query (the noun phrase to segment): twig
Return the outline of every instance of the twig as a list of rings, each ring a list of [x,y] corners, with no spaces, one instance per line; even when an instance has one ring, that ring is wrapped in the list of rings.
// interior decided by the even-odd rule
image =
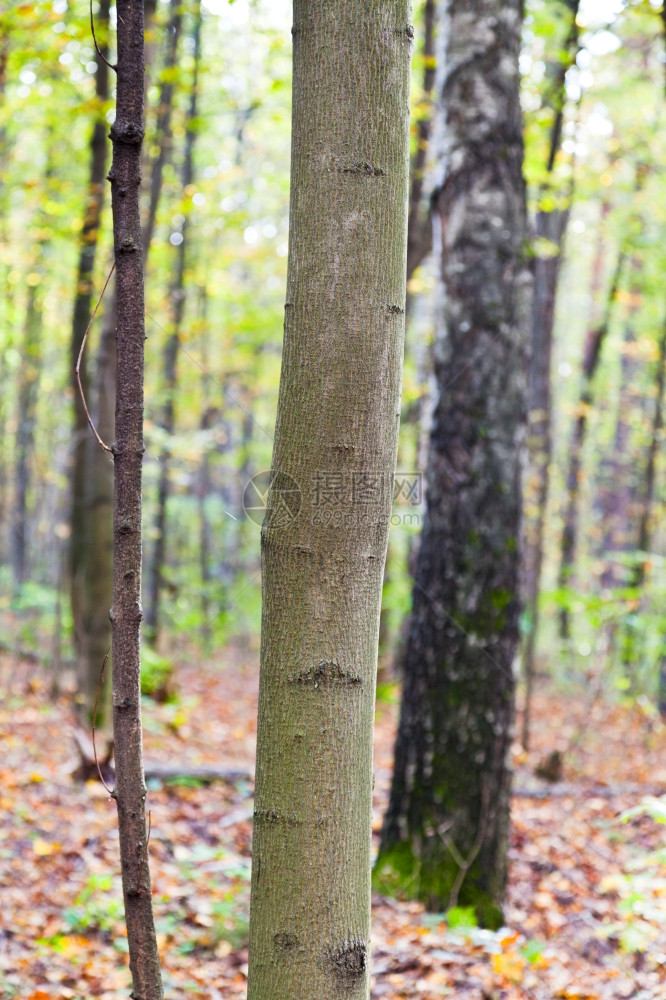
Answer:
[[[94,758],[100,780],[111,797],[115,797],[114,792],[106,783],[102,774],[98,758],[95,739],[96,723],[99,697],[103,682],[104,672],[110,651],[110,647],[105,654],[100,672],[100,675],[97,687],[94,708],[91,730]]]
[[[460,891],[469,870],[476,859],[483,845],[489,818],[489,789],[487,781],[482,781],[482,794],[481,813],[475,841],[467,858],[463,858],[455,843],[448,834],[452,821],[445,825],[443,830],[441,826],[437,831],[453,858],[459,869],[450,891],[449,902],[449,909],[457,906]]]
[[[86,401],[80,375],[80,368],[85,347],[90,329],[94,320],[104,295],[109,282],[115,270],[115,261],[108,276],[84,334],[75,370],[79,391],[88,422],[100,446],[106,451],[112,454],[112,450],[101,438],[92,420]]]
[[[96,51],[99,56],[108,67],[117,73],[117,65],[110,63],[101,50],[98,44],[95,33],[93,13],[92,4],[92,0],[90,0],[90,21],[91,31]]]

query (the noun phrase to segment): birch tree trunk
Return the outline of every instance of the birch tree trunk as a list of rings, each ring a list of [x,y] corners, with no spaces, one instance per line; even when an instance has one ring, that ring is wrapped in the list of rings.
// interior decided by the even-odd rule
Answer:
[[[372,740],[379,617],[397,447],[404,324],[407,226],[410,26],[409,0],[391,0],[371,6],[358,0],[295,0],[290,242],[283,360],[269,504],[262,532],[263,610],[250,935],[249,1000],[360,1000],[369,996],[369,957]]]
[[[117,0],[117,80],[116,117],[110,133],[113,144],[113,160],[109,177],[111,182],[116,276],[117,321],[116,340],[116,398],[114,460],[112,651],[113,655],[112,693],[116,773],[114,796],[117,801],[122,878],[134,1000],[162,1000],[163,995],[152,908],[145,810],[146,792],[143,767],[140,685],[141,563],[141,492],[143,451],[143,394],[145,333],[143,259],[139,205],[142,142],[144,130],[144,9],[136,0]]]
[[[468,5],[449,0],[441,5],[440,41],[443,48],[434,134],[440,136],[442,180],[432,199],[442,230],[441,272],[445,295],[435,347],[435,373],[438,390],[427,465],[426,515],[416,567],[411,626],[404,659],[403,695],[391,793],[376,870],[376,888],[421,899],[433,911],[457,904],[475,906],[479,922],[496,927],[502,921],[501,904],[506,883],[510,785],[509,753],[514,707],[513,661],[518,640],[521,461],[526,409],[525,361],[529,315],[529,277],[524,256],[526,217],[518,63],[522,18],[521,0],[480,0]]]

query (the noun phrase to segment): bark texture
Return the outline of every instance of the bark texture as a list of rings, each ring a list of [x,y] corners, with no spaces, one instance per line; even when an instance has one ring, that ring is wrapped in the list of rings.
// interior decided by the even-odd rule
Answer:
[[[117,356],[114,467],[112,648],[113,652],[113,713],[116,771],[115,796],[118,808],[122,879],[134,998],[138,1000],[162,1000],[163,994],[153,917],[146,829],[140,692],[141,556],[141,493],[143,452],[144,300],[143,260],[139,206],[144,97],[143,5],[135,0],[118,0],[116,117],[110,133],[113,144],[113,160],[110,175],[112,195],[117,307],[116,351]]]
[[[92,713],[99,683],[101,666],[110,644],[111,633],[109,615],[112,599],[113,532],[112,527],[113,492],[113,464],[108,453],[101,449],[91,433],[87,433],[85,440],[83,510],[72,522],[72,551],[76,550],[72,582],[73,617],[76,631],[77,658],[80,668],[78,699],[84,716]],[[88,397],[88,405],[100,435],[105,442],[112,443],[114,436],[114,425],[116,373],[116,297],[114,276],[105,295],[101,335]],[[98,701],[98,720],[103,723],[110,714],[109,683],[113,669],[106,669],[105,684]],[[146,35],[150,35],[155,11],[155,0],[146,0],[144,7]],[[148,71],[148,56],[155,52],[153,44],[146,47],[146,71]],[[144,256],[149,247],[144,229]],[[90,340],[86,351],[91,351]]]
[[[296,0],[294,7],[294,56],[290,242],[283,360],[269,506],[262,532],[263,614],[250,934],[249,1000],[365,1000],[369,994],[369,960],[372,739],[379,616],[397,446],[404,326],[408,179],[408,102],[411,31],[409,0],[367,4],[357,0]]]
[[[416,568],[411,625],[404,660],[403,696],[391,793],[376,870],[376,887],[421,899],[433,911],[457,903],[475,906],[483,924],[498,925],[506,880],[510,779],[508,756],[514,707],[513,661],[518,637],[518,558],[521,505],[521,457],[525,418],[525,366],[530,282],[524,256],[526,218],[518,63],[522,17],[521,1],[478,0],[466,6],[450,0],[441,7],[439,66],[444,67],[438,90],[436,130],[442,144],[440,162],[443,178],[433,201],[442,229],[441,272],[445,295],[435,347],[435,372],[438,390],[427,463],[426,515]]]

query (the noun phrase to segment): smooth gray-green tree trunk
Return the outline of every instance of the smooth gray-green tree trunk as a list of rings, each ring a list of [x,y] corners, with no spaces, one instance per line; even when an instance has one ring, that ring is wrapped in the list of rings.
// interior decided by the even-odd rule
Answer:
[[[289,256],[283,359],[269,503],[262,531],[263,611],[250,933],[249,1000],[365,1000],[369,994],[372,743],[379,618],[397,446],[404,325],[408,180],[409,68],[412,33],[408,0],[368,4],[359,0],[296,0],[294,7],[293,119]]]
[[[434,363],[437,389],[427,464],[426,515],[416,565],[411,624],[403,662],[403,694],[391,792],[375,875],[377,889],[419,899],[435,912],[456,904],[475,907],[480,922],[497,927],[506,883],[510,786],[509,752],[514,712],[513,662],[518,640],[521,471],[526,412],[526,364],[530,280],[525,258],[526,216],[518,63],[522,18],[521,0],[478,0],[468,5],[449,0],[440,7],[436,135],[439,139],[440,180],[432,204],[441,226],[441,273],[444,295],[437,334]]]

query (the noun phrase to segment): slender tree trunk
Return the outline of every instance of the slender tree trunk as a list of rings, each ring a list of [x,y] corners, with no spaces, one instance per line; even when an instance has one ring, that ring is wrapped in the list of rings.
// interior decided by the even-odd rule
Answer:
[[[631,575],[630,584],[638,593],[639,609],[643,596],[642,591],[645,583],[647,554],[651,543],[653,503],[655,490],[657,457],[660,449],[663,445],[664,408],[664,393],[666,370],[666,322],[659,341],[655,377],[655,400],[648,449],[638,525],[637,553],[636,562]],[[642,658],[643,637],[642,630],[635,627],[636,611],[625,619],[622,641],[623,657],[631,675],[634,669],[634,664],[640,663]],[[666,700],[666,690],[659,690],[659,706]]]
[[[534,295],[530,360],[528,382],[528,468],[525,485],[523,585],[527,625],[523,653],[523,671],[525,682],[525,693],[522,723],[522,745],[527,750],[529,746],[530,716],[535,670],[534,662],[539,610],[538,601],[543,558],[543,540],[552,448],[551,429],[551,368],[556,292],[561,263],[562,245],[569,214],[567,210],[538,211],[535,229],[536,239],[546,239],[554,252],[550,255],[536,256],[534,263]]]
[[[423,218],[423,208],[422,204],[432,117],[432,95],[436,74],[435,41],[436,5],[435,0],[426,0],[423,16],[423,86],[420,111],[416,125],[416,148],[410,168],[410,189],[408,223],[407,279],[409,279],[431,248],[432,242],[431,221],[429,212]]]
[[[70,357],[74,410],[73,450],[71,475],[70,552],[69,572],[73,618],[79,705],[87,723],[94,708],[96,689],[95,677],[99,675],[104,655],[91,665],[88,654],[98,655],[99,650],[90,650],[88,623],[82,619],[91,612],[85,567],[91,542],[87,531],[86,498],[88,471],[86,461],[89,451],[89,431],[87,418],[74,373],[84,336],[90,320],[93,289],[93,277],[103,204],[107,154],[105,105],[109,97],[109,68],[105,60],[109,57],[108,34],[110,0],[101,0],[95,23],[97,39],[102,55],[97,55],[96,88],[98,108],[90,145],[90,178],[80,241],[79,260],[73,318]],[[92,406],[87,359],[84,354],[80,371],[82,387],[88,404]],[[102,696],[97,700],[103,711],[107,700]],[[109,601],[103,608],[104,617],[108,618]]]
[[[15,498],[12,525],[12,546],[11,551],[13,579],[17,589],[25,582],[27,569],[27,532],[28,496],[30,485],[30,474],[36,427],[36,411],[42,359],[41,348],[42,320],[42,304],[38,283],[28,285],[24,339],[18,391],[18,409],[15,454]]]
[[[178,356],[186,296],[185,287],[185,272],[187,241],[189,225],[186,215],[181,230],[182,241],[176,248],[175,272],[170,291],[171,317],[171,331],[164,354],[164,390],[166,399],[160,424],[168,440],[173,436],[175,424],[174,398],[176,389]],[[163,570],[166,553],[166,518],[170,484],[169,480],[170,444],[168,442],[161,455],[155,523],[155,538],[148,590],[148,609],[145,622],[145,634],[153,641],[157,640],[160,621],[160,600],[163,587]],[[188,121],[181,175],[181,187],[184,194],[193,182],[194,176],[193,156],[196,133],[198,74],[200,51],[201,13],[199,8],[193,32],[194,52],[194,69],[188,114]]]
[[[637,403],[642,409],[644,401],[637,384],[642,365],[636,353],[635,319],[642,299],[640,280],[642,263],[636,254],[631,261],[631,282],[620,365],[620,386],[613,447],[602,463],[602,482],[598,497],[604,527],[602,550],[605,566],[601,579],[603,588],[612,588],[628,584],[628,578],[624,561],[614,559],[614,553],[626,553],[636,548],[637,540],[637,507],[639,492],[639,476],[636,469],[636,450],[634,433]]]
[[[211,570],[211,555],[213,539],[207,504],[211,491],[210,441],[207,437],[202,450],[197,493],[199,516],[199,560],[201,587],[202,638],[205,652],[210,652],[211,634],[210,624]],[[202,368],[204,372],[201,382],[202,413],[200,425],[200,429],[205,432],[210,430],[214,422],[215,410],[210,405],[208,366],[208,332],[207,323],[208,301],[207,287],[204,282],[199,288],[198,301],[198,317],[201,329]]]
[[[148,207],[143,227],[144,263],[146,264],[154,233],[163,182],[164,170],[171,158],[172,148],[171,120],[172,116],[176,74],[178,63],[178,49],[182,23],[182,0],[171,0],[169,24],[167,30],[167,43],[158,106],[156,125],[157,150],[148,162],[147,176],[149,180],[148,193]]]
[[[201,613],[203,622],[202,631],[202,636],[206,653],[210,648],[211,635],[210,624],[210,593],[212,576],[210,565],[210,556],[213,539],[206,503],[211,491],[210,461],[207,443],[203,451],[199,473],[199,483],[197,495],[199,511],[200,531],[199,559],[201,583]],[[204,400],[204,408],[200,424],[201,430],[206,431],[210,429],[216,411],[207,404],[207,400]]]
[[[535,222],[534,290],[530,358],[528,373],[528,459],[524,487],[523,557],[522,578],[526,626],[523,651],[523,673],[526,688],[522,724],[522,743],[526,750],[529,745],[530,712],[535,668],[534,663],[538,621],[538,602],[543,556],[543,541],[552,448],[551,431],[551,366],[556,294],[564,241],[569,215],[569,207],[544,209],[539,204]],[[553,112],[547,161],[545,167],[546,178],[539,193],[539,203],[552,194],[552,174],[561,145],[566,93],[566,73],[575,62],[579,47],[577,18],[580,0],[572,0],[568,5],[571,17],[568,34],[559,57],[548,65],[544,102]]]
[[[107,724],[111,716],[110,693],[111,668],[102,676],[101,669],[111,644],[111,626],[109,613],[112,603],[113,531],[113,460],[101,447],[90,432],[86,441],[84,461],[86,471],[83,514],[81,520],[73,524],[73,530],[82,532],[83,547],[76,577],[72,581],[72,596],[77,595],[79,604],[73,605],[76,647],[79,651],[81,669],[77,694],[82,718],[91,719],[96,700],[98,711],[97,727]],[[113,442],[115,425],[116,301],[115,284],[108,294],[99,347],[96,356],[89,403],[95,424],[103,440],[108,443]]]
[[[498,927],[506,881],[510,790],[509,750],[514,709],[513,661],[518,639],[519,590],[520,476],[526,405],[525,368],[530,279],[524,256],[526,216],[518,62],[522,21],[521,0],[484,0],[469,7],[447,0],[441,7],[442,74],[438,94],[436,134],[442,135],[441,170],[445,180],[433,197],[443,236],[441,268],[445,297],[434,353],[438,392],[427,466],[426,516],[417,560],[411,626],[405,654],[403,693],[392,786],[376,871],[376,887],[422,899],[428,908],[440,911],[457,902],[475,907],[481,923]]]
[[[575,422],[572,432],[566,481],[566,490],[564,522],[561,546],[561,556],[558,580],[558,587],[567,587],[570,583],[575,561],[578,536],[579,504],[583,449],[586,435],[588,415],[593,401],[593,382],[599,363],[603,346],[607,336],[618,291],[625,259],[624,253],[620,252],[610,286],[604,316],[600,325],[588,331],[584,351],[581,387]],[[569,610],[564,606],[558,615],[561,638],[569,638]]]
[[[367,1000],[369,988],[372,741],[379,618],[397,446],[404,325],[407,222],[409,53],[412,34],[407,0],[391,0],[371,7],[359,0],[295,1],[290,243],[283,359],[269,506],[262,531],[263,611],[250,931],[249,1000]]]
[[[141,492],[143,451],[144,307],[143,260],[139,206],[144,97],[144,8],[134,0],[118,0],[116,117],[110,133],[113,145],[111,180],[116,276],[117,318],[116,343],[117,350],[114,461],[114,497],[113,530],[114,546],[112,622],[113,669],[113,714],[116,772],[115,796],[118,808],[122,880],[134,997],[138,1000],[162,1000],[163,994],[153,918],[145,811],[146,792],[143,768],[140,685],[141,565]]]
[[[106,669],[103,687],[97,698],[102,664],[110,646],[111,634],[109,611],[112,601],[112,555],[113,465],[109,455],[101,449],[92,434],[86,436],[84,463],[85,470],[84,509],[78,522],[73,522],[72,548],[76,548],[79,555],[76,573],[72,580],[72,599],[78,598],[78,605],[72,604],[79,663],[81,667],[80,688],[77,694],[82,716],[89,718],[92,714],[96,698],[98,703],[98,723],[103,723],[110,714],[110,680],[112,669]],[[90,386],[89,408],[102,439],[109,444],[114,436],[116,344],[116,298],[115,280],[109,286],[104,302],[101,337],[95,359],[94,376],[88,379]],[[149,33],[155,11],[155,0],[145,0],[146,29]],[[144,254],[147,258],[149,245],[144,236]]]

